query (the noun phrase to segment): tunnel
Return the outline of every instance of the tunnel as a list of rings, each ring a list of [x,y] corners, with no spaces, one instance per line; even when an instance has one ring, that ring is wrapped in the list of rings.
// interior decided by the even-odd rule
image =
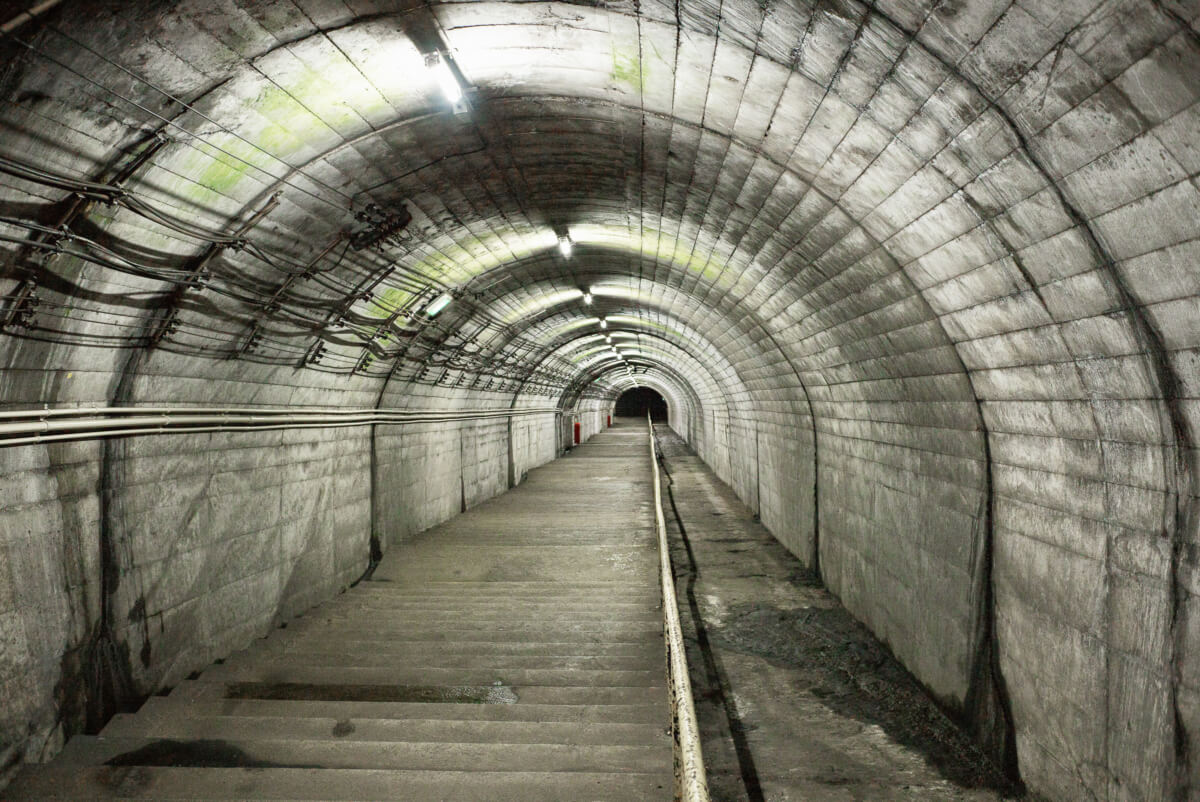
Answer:
[[[642,419],[648,416],[654,421],[666,423],[668,419],[668,410],[667,403],[661,394],[650,388],[635,387],[624,391],[614,402],[614,415]]]
[[[369,572],[422,534],[518,493],[546,470],[645,439],[610,423],[635,391],[662,399],[659,436],[673,482],[686,452],[732,495],[710,514],[753,523],[894,659],[941,714],[1027,792],[1051,799],[1185,799],[1200,796],[1200,490],[1200,104],[1200,5],[1182,0],[1080,0],[1066,4],[972,0],[679,0],[412,2],[405,0],[5,0],[0,6],[0,784],[53,759],[67,746],[360,582],[379,589]]]

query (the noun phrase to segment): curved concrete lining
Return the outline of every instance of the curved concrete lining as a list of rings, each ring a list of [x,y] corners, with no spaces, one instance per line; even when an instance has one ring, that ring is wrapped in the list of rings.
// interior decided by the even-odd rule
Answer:
[[[0,766],[50,755],[116,694],[149,694],[352,581],[372,553],[511,487],[566,446],[564,424],[578,416],[592,434],[626,383],[624,367],[578,361],[589,316],[610,316],[656,343],[630,363],[636,380],[661,392],[694,449],[956,717],[1034,790],[1055,798],[1183,798],[1198,791],[1200,661],[1194,629],[1200,375],[1200,105],[1200,8],[1171,0],[1084,0],[1070,4],[943,2],[507,3],[178,2],[65,0],[30,20],[16,15],[0,45],[0,403],[12,408],[149,405],[454,409],[563,405],[561,414],[421,427],[149,437],[0,449],[0,759]],[[455,62],[468,100],[455,111],[440,94],[422,56],[436,50]],[[86,680],[98,644],[120,656],[110,676]]]

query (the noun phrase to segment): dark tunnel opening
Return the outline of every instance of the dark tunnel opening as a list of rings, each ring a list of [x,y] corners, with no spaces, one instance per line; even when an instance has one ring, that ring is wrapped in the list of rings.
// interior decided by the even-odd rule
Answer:
[[[668,423],[668,410],[666,401],[661,394],[651,388],[639,387],[627,391],[617,398],[614,414],[619,417],[634,417],[645,418],[648,412],[653,422]]]

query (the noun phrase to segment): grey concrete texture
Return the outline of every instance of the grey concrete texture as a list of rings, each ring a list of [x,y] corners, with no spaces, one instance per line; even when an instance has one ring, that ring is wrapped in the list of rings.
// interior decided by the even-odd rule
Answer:
[[[769,531],[728,485],[718,480],[675,431],[662,424],[654,427],[663,458],[667,527],[688,651],[688,661],[704,742],[705,761],[712,797],[724,802],[766,800],[994,800],[1019,796],[1020,792],[894,658]]]
[[[645,424],[638,421],[605,431],[552,465],[535,470],[521,486],[392,547],[368,580],[310,610],[163,696],[151,698],[136,714],[118,715],[96,736],[76,736],[49,766],[29,766],[7,790],[5,799],[223,798],[228,799],[669,799],[673,788],[673,763],[650,463]]]
[[[364,563],[371,534],[400,539],[518,480],[581,432],[594,433],[630,375],[663,393],[679,432],[797,556],[993,749],[1009,756],[1030,788],[1055,798],[1158,799],[1200,790],[1200,635],[1195,622],[1200,368],[1199,8],[1183,0],[796,2],[504,3],[68,0],[0,44],[0,156],[72,179],[113,183],[189,227],[164,225],[119,202],[72,206],[72,187],[28,173],[0,172],[0,404],[17,408],[82,404],[458,407],[557,404],[566,414],[503,435],[493,423],[410,433],[192,436],[161,445],[93,442],[0,450],[0,765],[51,755],[85,717],[75,682],[100,642],[116,644],[139,691],[194,670],[270,621],[333,592]],[[379,249],[335,247],[369,201],[414,215],[403,236]],[[471,111],[451,115],[417,55],[434,47],[450,54],[470,95]],[[623,362],[595,352],[600,316],[630,344]],[[216,248],[194,229],[235,234],[255,248]],[[432,322],[420,310],[444,286],[457,300]],[[171,278],[200,267],[206,284],[181,291]],[[576,243],[568,260],[555,247],[564,230]],[[138,161],[157,131],[171,140]],[[30,225],[67,226],[72,240]],[[142,590],[164,607],[136,608]]]

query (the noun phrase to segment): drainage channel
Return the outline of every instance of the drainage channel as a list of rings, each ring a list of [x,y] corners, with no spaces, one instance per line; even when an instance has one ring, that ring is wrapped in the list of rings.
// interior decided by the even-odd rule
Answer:
[[[771,799],[852,799],[993,800],[1018,796],[1022,793],[892,656],[889,650],[846,610],[673,431],[663,425],[656,428],[662,470],[670,546],[675,565],[684,627],[711,798],[720,802]]]

